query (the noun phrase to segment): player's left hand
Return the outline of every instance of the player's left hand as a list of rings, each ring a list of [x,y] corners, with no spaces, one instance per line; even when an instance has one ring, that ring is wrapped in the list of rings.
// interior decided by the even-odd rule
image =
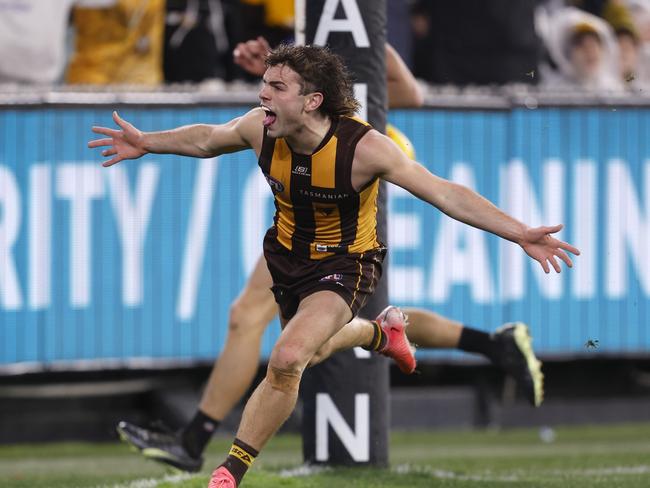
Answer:
[[[577,248],[563,241],[557,239],[550,235],[560,231],[564,227],[561,224],[553,226],[544,226],[526,229],[523,237],[519,244],[529,256],[540,263],[545,273],[550,273],[550,268],[549,263],[558,274],[562,271],[557,259],[558,258],[565,262],[571,268],[573,264],[566,251],[578,256],[580,252]]]

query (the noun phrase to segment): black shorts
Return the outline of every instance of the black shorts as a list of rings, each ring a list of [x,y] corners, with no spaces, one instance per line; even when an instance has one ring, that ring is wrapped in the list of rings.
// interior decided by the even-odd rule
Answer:
[[[382,274],[382,265],[386,252],[385,246],[362,253],[340,254],[317,260],[297,256],[278,242],[273,233],[269,231],[264,240],[264,254],[273,282],[272,290],[283,318],[289,320],[294,316],[301,300],[318,291],[329,290],[338,294],[349,306],[354,317],[375,290],[377,284]]]

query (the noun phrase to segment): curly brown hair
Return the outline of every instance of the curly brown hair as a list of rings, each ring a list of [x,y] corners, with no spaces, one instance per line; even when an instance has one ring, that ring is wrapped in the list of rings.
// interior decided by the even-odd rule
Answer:
[[[357,112],[360,106],[354,95],[351,77],[341,57],[333,53],[326,47],[308,45],[302,46],[287,44],[281,44],[270,52],[265,61],[267,67],[282,65],[288,66],[303,79],[301,94],[319,92],[323,94],[323,101],[319,109],[321,113],[331,117],[344,115],[351,116]]]

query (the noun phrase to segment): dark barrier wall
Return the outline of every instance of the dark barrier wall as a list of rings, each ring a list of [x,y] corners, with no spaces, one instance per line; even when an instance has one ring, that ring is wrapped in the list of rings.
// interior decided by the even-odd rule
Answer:
[[[388,396],[389,380],[387,359],[358,348],[336,354],[321,364],[306,371],[301,386],[301,397],[303,401],[303,452],[305,461],[311,463],[388,465],[388,429],[389,423]],[[329,45],[332,51],[342,56],[354,79],[356,95],[363,106],[361,116],[383,133],[386,119],[385,39],[386,7],[384,0],[311,0],[306,3],[306,44]],[[388,278],[384,277],[359,315],[374,319],[388,303]],[[386,244],[386,189],[382,185],[378,205],[378,236]]]
[[[112,105],[89,108],[30,107],[0,109],[0,363],[3,369],[78,365],[83,359],[101,367],[167,360],[211,360],[224,344],[228,305],[241,288],[261,249],[261,237],[270,223],[273,209],[270,193],[251,153],[223,156],[214,161],[153,155],[104,170],[98,153],[86,149],[92,124],[111,125]],[[599,339],[599,352],[611,354],[647,354],[650,349],[650,260],[646,259],[650,243],[650,110],[646,108],[577,108],[498,110],[424,110],[391,113],[390,120],[410,137],[420,160],[439,175],[470,185],[531,224],[563,222],[568,225],[562,236],[583,249],[574,269],[546,276],[514,246],[455,223],[396,188],[389,191],[390,301],[395,304],[423,306],[487,330],[507,320],[528,321],[541,356],[595,354],[585,349],[587,339]],[[224,122],[248,109],[244,108],[123,107],[119,113],[146,131],[196,122]],[[274,324],[265,337],[262,350],[267,356],[280,328]],[[418,358],[439,357],[428,351],[418,351]]]

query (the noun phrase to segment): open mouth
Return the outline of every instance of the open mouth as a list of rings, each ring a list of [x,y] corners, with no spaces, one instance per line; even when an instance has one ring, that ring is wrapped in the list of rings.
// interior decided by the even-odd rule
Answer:
[[[264,127],[268,128],[270,126],[275,122],[276,118],[276,114],[270,110],[265,108],[264,108],[266,115],[263,121],[263,123]]]

